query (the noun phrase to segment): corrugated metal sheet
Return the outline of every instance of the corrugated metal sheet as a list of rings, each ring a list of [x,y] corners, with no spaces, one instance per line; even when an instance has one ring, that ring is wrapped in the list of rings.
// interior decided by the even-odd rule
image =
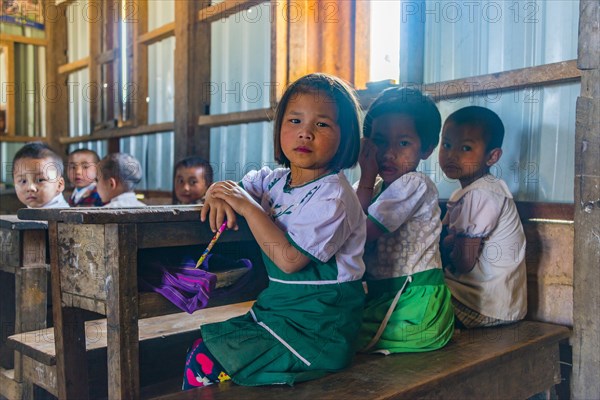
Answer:
[[[492,2],[448,2],[432,1],[426,3],[426,53],[425,82],[436,82],[504,71],[573,59],[577,57],[577,28],[579,1],[550,1]],[[442,102],[438,105],[444,118],[456,109],[472,104],[485,106],[497,112],[505,123],[506,133],[503,147],[504,153],[495,170],[508,184],[516,199],[545,202],[573,202],[575,106],[580,84],[575,83],[497,93],[490,96],[480,96]],[[422,167],[438,182],[441,198],[447,198],[457,185],[446,180],[437,164],[437,151]]]
[[[270,69],[270,9],[267,2],[213,23],[212,28],[211,81],[209,87],[202,89],[211,91],[211,106],[210,115],[265,108],[269,107]],[[273,151],[272,124],[264,122],[211,129],[211,141],[210,158],[215,170],[215,179],[228,179],[237,180],[250,170],[259,168],[264,165],[274,165]]]

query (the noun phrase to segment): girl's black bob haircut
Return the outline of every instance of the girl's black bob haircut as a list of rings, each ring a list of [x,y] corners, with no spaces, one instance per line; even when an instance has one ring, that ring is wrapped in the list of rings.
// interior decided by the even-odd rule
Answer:
[[[424,95],[418,90],[410,88],[404,88],[395,87],[384,90],[373,102],[369,108],[364,120],[363,135],[368,138],[372,135],[372,123],[376,118],[386,114],[402,114],[407,115],[413,119],[417,133],[421,141],[421,151],[433,150],[439,142],[439,137],[441,126],[441,116],[435,103],[429,96]]]
[[[340,127],[340,146],[329,164],[329,168],[335,171],[352,167],[356,164],[360,148],[360,120],[359,113],[360,107],[354,91],[350,86],[338,77],[322,73],[313,73],[300,78],[289,86],[283,95],[275,114],[273,136],[274,134],[274,155],[277,162],[286,167],[290,168],[290,162],[281,149],[280,133],[284,116],[288,103],[297,94],[308,94],[315,95],[318,100],[329,99],[336,104],[338,113],[338,123]]]

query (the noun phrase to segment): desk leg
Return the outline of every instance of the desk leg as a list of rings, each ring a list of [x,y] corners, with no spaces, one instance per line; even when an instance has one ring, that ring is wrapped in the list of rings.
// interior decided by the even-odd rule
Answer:
[[[109,399],[138,399],[140,395],[139,354],[138,301],[137,276],[137,233],[136,226],[132,224],[106,224],[105,229],[105,237],[107,261],[107,273],[112,278],[108,286],[107,301],[107,345],[108,367],[108,383]]]
[[[57,379],[57,390],[59,399],[80,399],[85,400],[89,398],[89,387],[86,351],[84,318],[82,310],[63,306],[60,281],[60,267],[58,263],[58,227],[57,222],[50,221],[49,226],[49,235],[51,263],[51,278],[56,355]]]

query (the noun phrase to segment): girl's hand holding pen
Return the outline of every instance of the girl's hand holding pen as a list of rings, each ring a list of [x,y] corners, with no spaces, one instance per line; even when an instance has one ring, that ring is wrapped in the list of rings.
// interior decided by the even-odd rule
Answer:
[[[259,204],[243,189],[235,181],[223,181],[212,184],[208,191],[205,203],[201,213],[201,218],[203,222],[206,218],[206,214],[210,212],[209,219],[210,225],[213,232],[219,228],[225,219],[227,219],[227,227],[230,229],[237,229],[236,217],[236,213],[244,217],[250,212],[256,210],[263,212]]]

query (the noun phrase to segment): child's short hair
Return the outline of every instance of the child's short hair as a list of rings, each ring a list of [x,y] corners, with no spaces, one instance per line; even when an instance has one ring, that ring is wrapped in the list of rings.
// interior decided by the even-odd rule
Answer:
[[[338,123],[340,127],[340,146],[329,164],[329,168],[336,170],[350,168],[356,164],[360,148],[360,120],[359,113],[360,107],[354,91],[350,86],[338,77],[322,73],[313,73],[300,78],[289,86],[283,95],[276,111],[274,126],[274,152],[275,160],[286,167],[290,167],[290,162],[285,155],[281,147],[280,134],[284,114],[289,102],[297,94],[314,94],[319,97],[324,96],[330,99],[337,105],[338,117]]]
[[[97,153],[94,151],[90,149],[84,148],[80,148],[74,150],[69,153],[69,156],[80,153],[84,153],[91,154],[94,158],[94,160],[97,164],[100,160],[100,159]]]
[[[203,158],[198,156],[190,156],[181,160],[175,164],[173,173],[175,178],[176,173],[179,168],[192,168],[194,167],[203,169],[205,182],[207,187],[213,183],[213,176],[214,174],[213,169],[209,162]]]
[[[55,166],[60,178],[62,177],[64,172],[64,167],[62,158],[48,145],[46,143],[37,141],[39,142],[32,142],[27,144],[17,151],[13,159],[13,169],[15,164],[18,160],[27,158],[34,159],[39,159],[50,158]]]
[[[134,157],[126,153],[111,153],[102,159],[97,167],[100,173],[100,178],[106,180],[110,178],[113,178],[123,185],[124,188],[128,191],[132,191],[142,178],[142,168],[140,162]]]
[[[398,88],[385,89],[373,102],[369,108],[365,118],[363,130],[363,135],[368,138],[370,137],[373,122],[376,118],[386,114],[403,114],[407,115],[413,119],[416,131],[421,141],[421,150],[424,151],[435,148],[439,142],[439,135],[441,127],[441,116],[435,103],[430,97],[422,94],[419,90],[408,88]]]
[[[468,106],[458,110],[453,113],[446,119],[445,124],[452,122],[457,125],[466,125],[480,127],[484,139],[486,143],[486,150],[489,151],[495,148],[501,148],[503,141],[505,129],[501,119],[495,112],[487,108],[476,106]]]

